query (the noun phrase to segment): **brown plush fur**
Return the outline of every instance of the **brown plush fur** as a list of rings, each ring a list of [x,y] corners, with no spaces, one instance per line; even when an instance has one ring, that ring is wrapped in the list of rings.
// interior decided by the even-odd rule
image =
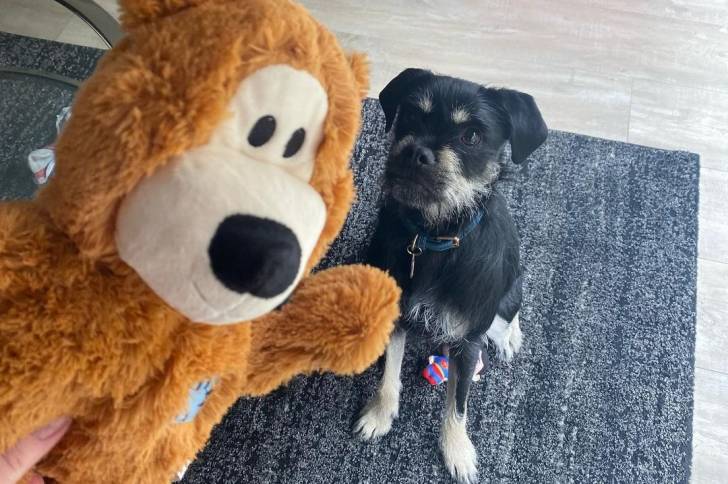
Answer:
[[[74,418],[71,430],[37,470],[63,483],[127,482],[131,483],[166,482],[204,445],[212,427],[240,395],[262,395],[301,373],[329,370],[344,375],[362,371],[383,352],[398,311],[399,290],[388,275],[363,265],[337,268],[306,277],[283,309],[250,322],[218,327],[191,323],[164,303],[117,256],[113,236],[119,203],[139,181],[176,155],[205,142],[226,113],[226,105],[242,79],[266,65],[283,63],[305,70],[318,79],[328,94],[329,110],[311,184],[320,193],[328,209],[327,223],[307,268],[314,267],[340,229],[354,193],[347,162],[359,125],[360,100],[366,89],[366,61],[360,54],[347,58],[331,34],[308,16],[304,9],[286,0],[122,0],[123,22],[128,35],[101,60],[96,72],[78,92],[72,117],[58,144],[57,175],[33,202],[0,203],[0,453],[24,435],[63,414]],[[216,375],[220,380],[193,422],[177,424],[173,418],[186,408],[188,391],[196,382]]]

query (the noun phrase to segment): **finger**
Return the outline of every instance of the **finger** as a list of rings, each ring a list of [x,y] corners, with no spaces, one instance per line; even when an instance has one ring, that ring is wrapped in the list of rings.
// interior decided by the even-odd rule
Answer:
[[[14,484],[34,466],[62,437],[69,428],[71,421],[68,417],[62,417],[37,430],[21,440],[12,448],[0,456],[0,484]]]
[[[43,478],[39,475],[34,473],[28,482],[28,484],[44,484],[45,482]]]

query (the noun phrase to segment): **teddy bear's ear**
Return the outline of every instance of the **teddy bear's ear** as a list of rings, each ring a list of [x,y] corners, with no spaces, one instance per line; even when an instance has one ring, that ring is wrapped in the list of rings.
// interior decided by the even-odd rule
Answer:
[[[359,90],[359,94],[362,99],[368,95],[369,87],[369,62],[366,55],[364,53],[354,52],[348,55],[349,62]]]
[[[119,0],[119,6],[121,14],[121,25],[124,30],[129,30],[144,24],[198,5],[209,2],[211,0]]]

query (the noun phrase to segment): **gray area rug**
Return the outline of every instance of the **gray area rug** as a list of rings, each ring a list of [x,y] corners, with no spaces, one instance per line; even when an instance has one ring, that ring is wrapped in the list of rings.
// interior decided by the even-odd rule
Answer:
[[[515,483],[568,482],[688,482],[691,456],[696,279],[698,183],[698,156],[686,153],[665,151],[553,131],[546,144],[533,155],[527,167],[501,186],[509,201],[521,234],[523,262],[527,270],[521,319],[525,340],[523,350],[509,366],[499,362],[471,392],[468,427],[478,451],[481,482]],[[370,444],[354,439],[350,430],[356,415],[373,392],[381,374],[381,362],[361,376],[348,379],[326,375],[299,378],[265,399],[241,399],[216,429],[208,445],[189,470],[184,482],[385,483],[449,482],[449,478],[438,452],[439,425],[445,397],[445,385],[433,388],[419,375],[427,356],[437,348],[410,345],[403,368],[403,389],[399,415],[390,434]],[[380,198],[379,181],[387,151],[383,116],[376,100],[364,104],[364,127],[352,159],[360,198],[323,266],[360,261],[376,222]]]
[[[479,453],[481,482],[594,482],[663,483],[688,481],[691,457],[697,244],[698,156],[688,153],[665,151],[553,131],[547,143],[534,154],[526,167],[500,186],[510,203],[521,234],[523,263],[527,269],[521,318],[525,340],[523,350],[510,365],[495,363],[482,382],[473,385],[469,409],[469,430]],[[400,416],[390,434],[371,444],[354,439],[350,430],[357,413],[375,389],[381,370],[381,363],[354,379],[322,375],[298,378],[264,399],[240,399],[214,431],[209,444],[188,470],[184,483],[410,483],[450,481],[436,448],[445,387],[432,388],[418,375],[432,349],[412,344],[405,359]],[[379,181],[387,151],[383,118],[375,100],[364,103],[364,126],[352,160],[360,198],[322,267],[361,260],[376,220],[380,200]],[[14,187],[19,183],[0,170],[0,199],[28,196],[32,189],[20,194]],[[40,40],[52,52],[61,51],[50,64],[74,65],[67,57],[89,54]],[[32,137],[31,130],[1,110],[0,127],[15,126],[15,137]],[[0,165],[16,163],[9,154],[15,140],[1,130]],[[0,65],[7,64],[14,47],[0,34]],[[35,52],[39,65],[19,54],[14,61],[37,68],[46,61],[45,48]],[[0,102],[16,110],[0,89]],[[96,58],[86,58],[90,67]]]

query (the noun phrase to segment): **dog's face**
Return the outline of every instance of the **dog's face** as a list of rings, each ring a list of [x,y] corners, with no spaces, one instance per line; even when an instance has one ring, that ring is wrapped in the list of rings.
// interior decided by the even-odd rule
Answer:
[[[428,222],[435,224],[475,207],[480,199],[491,190],[499,175],[506,143],[510,140],[513,161],[520,164],[547,138],[547,128],[532,97],[516,91],[486,88],[472,82],[434,74],[420,69],[407,69],[388,84],[380,94],[380,102],[384,110],[388,131],[393,128],[393,141],[385,177],[385,189],[390,197],[405,206],[419,211]]]

